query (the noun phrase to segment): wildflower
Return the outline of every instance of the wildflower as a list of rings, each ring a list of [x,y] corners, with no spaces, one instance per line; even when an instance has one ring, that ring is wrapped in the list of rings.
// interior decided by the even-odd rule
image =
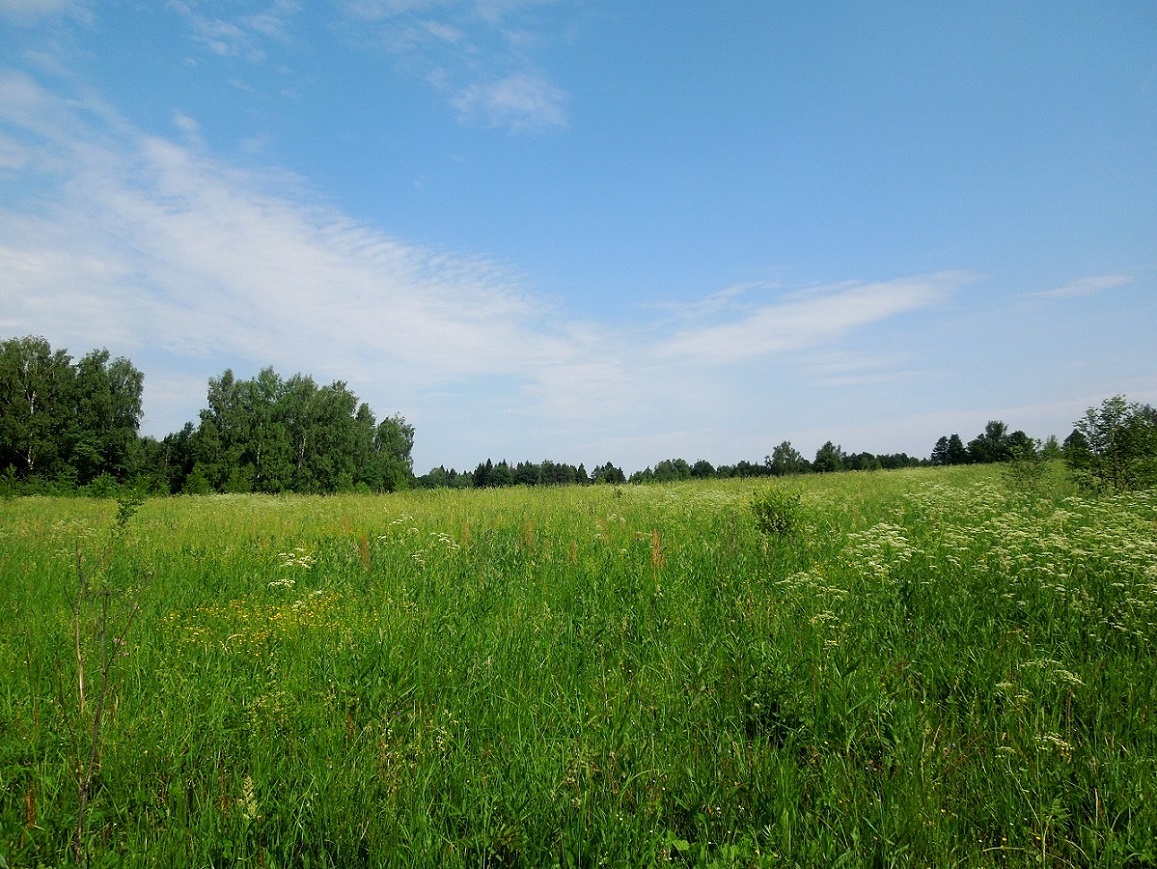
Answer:
[[[1070,759],[1075,747],[1072,744],[1064,739],[1058,734],[1053,733],[1036,736],[1036,742],[1038,749],[1055,750],[1061,754],[1066,760]]]
[[[1061,669],[1054,669],[1053,676],[1060,681],[1068,685],[1075,687],[1084,687],[1084,682],[1078,676],[1067,670]]]
[[[281,567],[286,568],[292,568],[297,567],[307,569],[313,567],[316,560],[314,556],[303,547],[297,547],[290,551],[279,553],[278,557],[281,559]]]

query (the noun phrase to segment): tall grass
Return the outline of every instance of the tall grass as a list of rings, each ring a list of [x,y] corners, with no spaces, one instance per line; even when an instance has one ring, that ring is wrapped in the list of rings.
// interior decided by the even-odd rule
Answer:
[[[780,482],[416,493],[383,497],[286,498],[230,496],[149,501],[123,530],[106,576],[112,595],[142,608],[112,671],[100,762],[88,793],[84,859],[94,865],[416,866],[775,865],[1155,865],[1157,859],[1157,495],[1082,499],[1053,479],[1017,488],[987,468],[835,475]],[[10,866],[68,863],[78,814],[72,640],[76,549],[98,552],[115,526],[115,503],[28,498],[0,505],[0,860]],[[800,497],[789,534],[760,534],[751,505],[774,485]]]

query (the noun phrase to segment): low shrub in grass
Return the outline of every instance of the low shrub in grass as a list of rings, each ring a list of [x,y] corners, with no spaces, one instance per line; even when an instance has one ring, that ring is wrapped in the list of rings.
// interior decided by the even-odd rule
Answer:
[[[785,538],[791,536],[801,524],[801,493],[776,488],[754,498],[751,505],[755,518],[756,529],[763,534],[777,538]]]

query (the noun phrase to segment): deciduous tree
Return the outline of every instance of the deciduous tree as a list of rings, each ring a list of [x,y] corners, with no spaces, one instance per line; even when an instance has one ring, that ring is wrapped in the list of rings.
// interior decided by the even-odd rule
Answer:
[[[817,472],[836,472],[844,469],[845,456],[840,446],[836,445],[832,441],[827,441],[817,451],[815,459],[812,464],[812,469]]]
[[[1127,401],[1123,395],[1107,398],[1098,408],[1089,408],[1085,415],[1075,423],[1074,433],[1065,441],[1065,457],[1076,478],[1091,488],[1121,491],[1157,484],[1157,410],[1150,406]]]
[[[14,466],[19,477],[26,479],[33,476],[52,477],[62,472],[67,461],[66,436],[73,428],[74,419],[71,404],[75,374],[69,354],[62,350],[53,352],[48,342],[39,336],[6,340],[0,346],[0,467]]]
[[[1007,426],[1004,422],[997,420],[991,420],[986,424],[985,431],[968,443],[968,453],[973,462],[982,464],[1007,461],[1011,456]]]
[[[768,464],[772,474],[779,476],[804,473],[810,469],[807,460],[793,446],[790,441],[785,440],[774,448]]]

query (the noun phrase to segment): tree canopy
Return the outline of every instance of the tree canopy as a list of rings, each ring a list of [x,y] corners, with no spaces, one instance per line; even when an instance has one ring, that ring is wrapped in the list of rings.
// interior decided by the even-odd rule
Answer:
[[[0,341],[0,468],[12,467],[14,476],[22,480],[61,481],[70,486],[86,485],[105,475],[118,480],[127,478],[135,464],[144,377],[126,358],[111,359],[107,350],[92,351],[77,362],[64,350],[53,351],[44,337],[27,337]]]
[[[217,492],[284,492],[330,493],[360,488],[375,491],[392,491],[410,487],[414,430],[398,415],[377,422],[369,406],[359,401],[342,380],[320,388],[310,377],[297,374],[284,380],[271,368],[265,368],[252,380],[237,380],[231,370],[209,380],[208,407],[200,412],[200,425],[190,434],[188,446],[193,462],[190,472],[196,488],[203,488],[202,480]]]
[[[1117,395],[1103,401],[1099,407],[1089,408],[1084,416],[1075,422],[1075,428],[1065,442],[1064,455],[1078,480],[1090,488],[1123,491],[1157,484],[1157,411],[1152,406],[1127,401],[1124,396]]]
[[[985,464],[1010,461],[1016,458],[1035,454],[1039,447],[1026,433],[1020,430],[1009,433],[1007,424],[999,420],[990,420],[983,431],[965,445],[959,434],[941,436],[935,443],[930,458],[931,465]]]
[[[340,381],[320,387],[309,377],[298,374],[284,381],[272,368],[263,369],[251,380],[237,379],[230,369],[208,381],[207,407],[199,413],[199,421],[161,440],[139,437],[144,377],[125,357],[112,358],[106,349],[94,350],[75,362],[65,350],[54,351],[43,337],[26,337],[0,341],[0,468],[9,487],[18,485],[22,491],[104,491],[122,485],[133,485],[155,492],[331,492],[348,490],[393,491],[411,485],[414,429],[398,414],[381,420]]]

